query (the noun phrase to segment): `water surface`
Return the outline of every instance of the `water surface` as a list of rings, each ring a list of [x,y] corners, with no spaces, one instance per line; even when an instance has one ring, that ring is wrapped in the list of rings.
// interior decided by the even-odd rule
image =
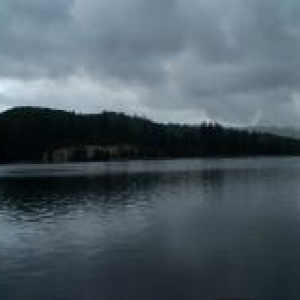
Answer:
[[[132,300],[207,299],[224,297],[278,300],[300,299],[300,158],[256,158],[252,159],[230,159],[118,162],[89,164],[0,166],[0,300],[7,300],[69,300],[73,299]]]

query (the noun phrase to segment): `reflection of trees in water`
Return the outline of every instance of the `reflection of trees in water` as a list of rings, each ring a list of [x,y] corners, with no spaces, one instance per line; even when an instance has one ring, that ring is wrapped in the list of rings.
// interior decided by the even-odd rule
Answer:
[[[172,180],[167,174],[161,173],[129,174],[125,173],[121,174],[93,177],[79,177],[45,178],[15,179],[10,179],[2,180],[0,184],[0,194],[1,200],[0,205],[0,209],[6,207],[11,210],[20,210],[26,213],[34,212],[38,212],[42,210],[54,210],[62,212],[67,212],[71,209],[80,206],[100,206],[105,209],[112,209],[115,207],[126,207],[134,202],[145,201],[150,202],[155,200],[159,200],[159,192],[168,181],[168,187],[171,188]]]
[[[183,188],[187,194],[190,187],[202,189],[205,194],[215,193],[221,193],[225,181],[232,182],[257,178],[267,175],[257,171],[235,170],[226,170],[221,169],[206,169],[198,171],[156,172],[123,173],[117,174],[106,174],[97,176],[67,177],[54,177],[1,179],[0,186],[0,195],[1,199],[0,206],[5,203],[9,205],[14,203],[21,207],[33,205],[49,206],[53,205],[58,206],[70,205],[85,201],[106,203],[120,203],[120,205],[128,203],[136,194],[150,195],[160,189],[178,190]],[[140,200],[137,196],[136,201]]]
[[[121,175],[111,176],[72,178],[73,177],[56,178],[12,179],[2,180],[0,186],[1,199],[0,208],[4,205],[10,209],[21,210],[25,212],[37,211],[45,209],[52,210],[68,211],[76,206],[89,205],[95,205],[101,203],[102,206],[109,206],[114,204],[125,205],[130,201],[130,197],[132,193],[136,193],[140,190],[150,189],[159,179],[152,176],[131,176],[123,174]]]
[[[38,213],[41,211],[54,211],[57,213],[67,213],[71,210],[77,207],[91,207],[100,206],[104,209],[124,208],[138,202],[146,202],[148,206],[151,202],[162,201],[169,197],[173,201],[180,197],[189,197],[189,193],[196,190],[198,194],[216,193],[221,190],[224,173],[223,171],[213,170],[197,172],[128,173],[104,175],[103,176],[46,178],[6,179],[2,179],[0,183],[0,210],[5,207],[9,210],[21,211],[25,213]]]
[[[38,213],[42,211],[55,211],[55,213],[68,213],[70,210],[78,208],[83,209],[90,207],[100,207],[104,210],[123,209],[131,205],[146,203],[147,206],[158,201],[186,201],[190,198],[192,201],[203,200],[207,202],[224,200],[224,192],[228,191],[229,187],[242,182],[247,182],[251,179],[259,180],[260,176],[267,176],[256,171],[248,172],[244,170],[226,170],[220,168],[216,169],[206,169],[198,171],[160,172],[150,172],[110,174],[98,176],[80,177],[39,178],[13,179],[2,179],[0,183],[0,210],[5,208],[9,210],[21,211],[25,213]]]

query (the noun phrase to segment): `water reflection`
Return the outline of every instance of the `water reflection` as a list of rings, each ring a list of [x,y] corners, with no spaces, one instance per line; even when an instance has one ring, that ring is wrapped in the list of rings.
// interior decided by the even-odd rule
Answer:
[[[241,297],[253,299],[299,299],[300,260],[298,254],[300,249],[299,191],[300,170],[279,161],[277,166],[273,161],[272,167],[250,168],[248,160],[244,168],[215,163],[213,168],[196,169],[175,167],[167,172],[155,172],[133,172],[127,170],[134,168],[126,166],[126,171],[85,177],[71,176],[44,178],[2,179],[0,183],[0,299],[102,299],[106,300],[125,299],[207,299],[225,297]]]
[[[183,194],[196,192],[203,199],[203,194],[207,194],[211,192],[217,192],[221,188],[223,172],[220,170],[206,171],[200,172],[182,172],[167,174],[163,173],[153,174],[131,174],[129,173],[106,176],[85,177],[43,178],[7,179],[2,179],[0,187],[0,194],[1,198],[0,209],[18,214],[27,215],[33,214],[43,217],[43,211],[56,211],[68,213],[77,207],[86,208],[91,207],[99,207],[109,209],[117,209],[132,205],[149,205],[154,201],[160,201],[160,197],[167,192],[169,200],[175,200],[180,196],[186,196]],[[172,195],[177,197],[171,198]]]

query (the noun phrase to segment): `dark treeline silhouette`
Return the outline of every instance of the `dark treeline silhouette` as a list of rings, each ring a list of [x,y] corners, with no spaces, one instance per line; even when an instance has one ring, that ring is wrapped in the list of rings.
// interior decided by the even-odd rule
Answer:
[[[81,114],[45,108],[21,107],[8,110],[0,114],[0,136],[1,140],[0,155],[0,163],[23,162],[40,162],[102,160],[121,158],[148,158],[171,157],[241,156],[252,155],[300,155],[300,141],[296,139],[280,137],[275,135],[223,127],[218,124],[205,123],[199,126],[166,124],[161,124],[139,117],[127,116],[121,113],[105,112],[98,114]]]

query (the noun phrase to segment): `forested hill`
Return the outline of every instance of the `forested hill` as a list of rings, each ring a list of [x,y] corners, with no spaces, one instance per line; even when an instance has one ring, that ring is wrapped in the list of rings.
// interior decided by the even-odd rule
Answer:
[[[81,114],[45,108],[19,107],[0,113],[0,135],[1,139],[0,156],[0,163],[21,162],[55,162],[118,159],[119,158],[148,158],[171,157],[236,156],[255,155],[300,155],[300,141],[296,139],[286,138],[270,134],[257,133],[229,128],[224,128],[217,124],[204,124],[197,126],[166,124],[161,124],[153,122],[144,118],[128,116],[120,113],[105,112],[98,114]]]

